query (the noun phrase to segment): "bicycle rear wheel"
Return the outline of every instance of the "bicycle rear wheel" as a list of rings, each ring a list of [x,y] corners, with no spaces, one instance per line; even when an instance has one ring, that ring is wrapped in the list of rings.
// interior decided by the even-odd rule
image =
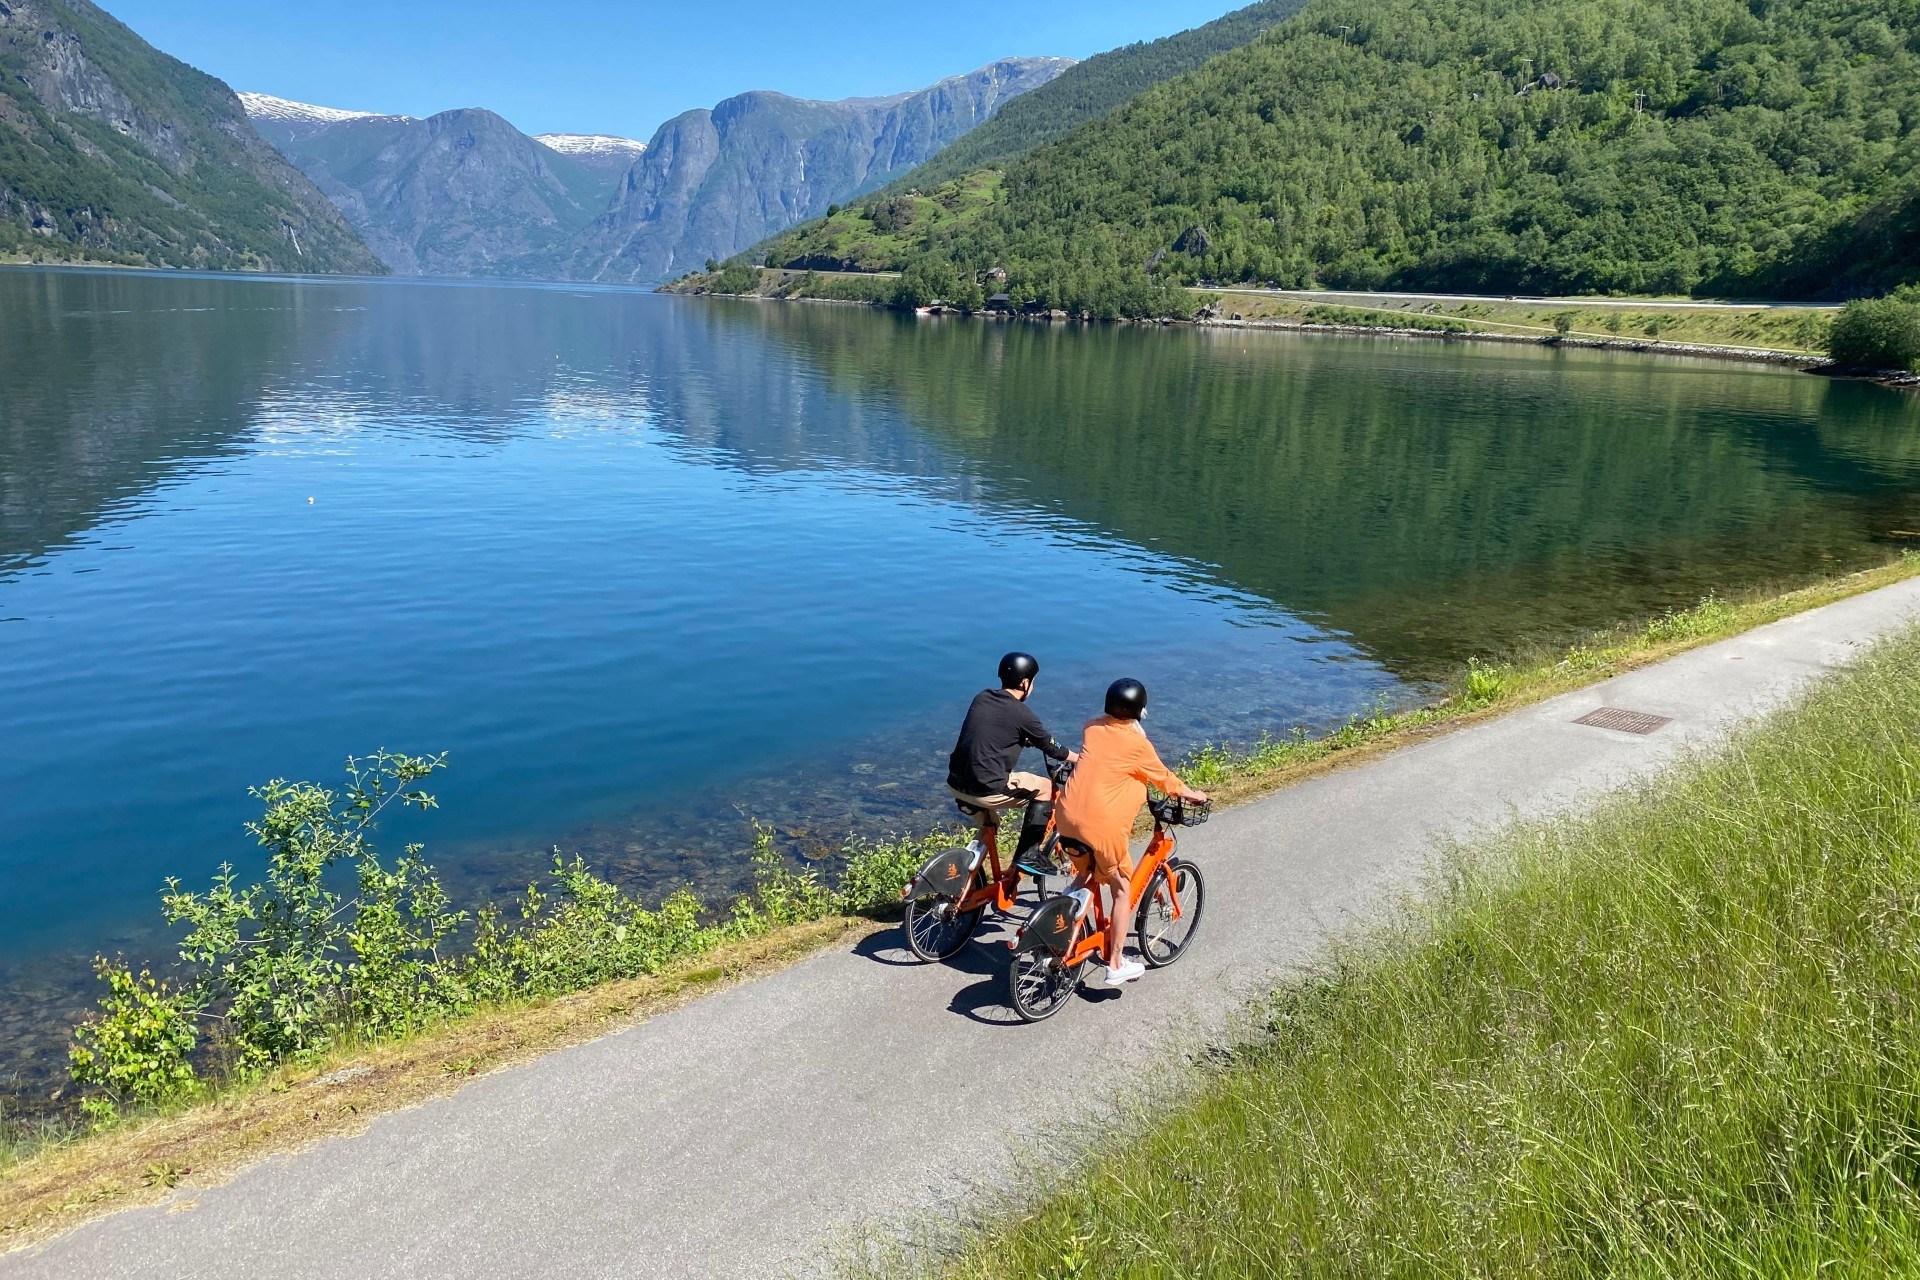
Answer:
[[[903,933],[909,950],[922,961],[935,962],[950,958],[965,946],[976,930],[983,914],[983,907],[963,912],[957,910],[959,899],[943,894],[925,894],[911,899],[906,903],[903,921]],[[977,870],[969,885],[969,892],[979,885],[980,875]]]
[[[1157,870],[1143,895],[1136,914],[1135,941],[1145,963],[1152,968],[1170,966],[1183,954],[1200,924],[1204,905],[1204,880],[1197,866],[1177,859]],[[1178,901],[1180,917],[1174,918],[1173,905]]]
[[[1017,952],[1009,969],[1009,1001],[1023,1022],[1037,1022],[1050,1017],[1066,1004],[1077,989],[1085,962],[1067,965],[1060,954],[1046,949]]]

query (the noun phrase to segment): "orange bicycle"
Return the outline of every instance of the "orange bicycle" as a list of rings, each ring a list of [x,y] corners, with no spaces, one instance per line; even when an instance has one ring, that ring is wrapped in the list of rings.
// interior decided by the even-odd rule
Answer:
[[[1055,1014],[1077,991],[1086,962],[1101,952],[1110,917],[1103,896],[1086,887],[1051,899],[1035,911],[1010,944],[1015,954],[1009,972],[1009,1000],[1023,1021],[1038,1022]],[[1161,968],[1175,963],[1185,952],[1199,926],[1204,905],[1204,879],[1197,865],[1178,856],[1173,827],[1200,825],[1210,814],[1211,805],[1194,805],[1169,797],[1148,803],[1154,822],[1153,836],[1134,869],[1130,890],[1136,904],[1133,938],[1148,968]]]
[[[954,955],[971,939],[988,907],[1006,915],[1014,909],[1022,875],[1033,877],[1041,900],[1046,900],[1046,876],[1017,865],[1030,854],[1042,866],[1054,865],[1054,852],[1057,842],[1052,801],[1029,801],[1013,860],[1002,866],[998,840],[998,814],[957,800],[961,812],[979,823],[977,836],[964,847],[945,850],[930,859],[901,893],[904,905],[903,934],[909,950],[923,961],[942,961]],[[1056,799],[1072,770],[1071,764],[1048,762]]]

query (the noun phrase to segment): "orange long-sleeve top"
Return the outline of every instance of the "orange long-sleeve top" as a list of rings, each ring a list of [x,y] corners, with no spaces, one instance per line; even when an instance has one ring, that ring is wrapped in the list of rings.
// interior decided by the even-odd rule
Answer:
[[[1133,824],[1147,798],[1148,784],[1170,793],[1184,791],[1184,783],[1161,761],[1138,721],[1103,716],[1086,724],[1080,759],[1057,804],[1056,817],[1061,833],[1118,858],[1126,857]]]

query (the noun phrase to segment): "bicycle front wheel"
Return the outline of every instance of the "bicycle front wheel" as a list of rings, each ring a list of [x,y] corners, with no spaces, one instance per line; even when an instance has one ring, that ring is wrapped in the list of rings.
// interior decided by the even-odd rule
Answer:
[[[976,908],[963,912],[958,910],[959,900],[944,894],[925,894],[909,900],[904,908],[903,933],[909,950],[921,960],[931,962],[943,961],[960,951],[972,937],[981,919],[983,908]]]
[[[1137,909],[1135,925],[1135,941],[1145,963],[1155,968],[1171,965],[1182,956],[1200,924],[1204,903],[1204,880],[1197,866],[1183,861],[1172,861],[1155,872]],[[1174,910],[1177,901],[1178,918]]]
[[[1050,1017],[1066,1004],[1077,989],[1085,962],[1067,965],[1062,956],[1048,949],[1017,952],[1009,969],[1009,1001],[1023,1022],[1037,1022]]]

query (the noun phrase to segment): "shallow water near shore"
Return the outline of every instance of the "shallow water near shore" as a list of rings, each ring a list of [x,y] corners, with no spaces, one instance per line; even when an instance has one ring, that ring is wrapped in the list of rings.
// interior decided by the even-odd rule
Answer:
[[[418,837],[463,898],[506,895],[536,876],[556,844],[653,893],[688,881],[719,895],[738,885],[750,816],[773,824],[801,856],[827,856],[845,834],[923,828],[949,814],[940,783],[957,716],[1006,647],[1033,648],[1046,664],[1035,708],[1068,737],[1115,675],[1138,675],[1156,691],[1150,728],[1165,751],[1333,722],[1374,701],[1413,700],[1467,657],[1695,602],[1705,593],[1852,569],[1920,535],[1920,406],[1898,392],[1760,368],[1643,357],[1241,332],[1005,326],[556,286],[243,279],[68,271],[0,271],[0,897],[0,1088],[45,1098],[93,951],[164,954],[155,893],[167,874],[195,884],[226,859],[252,872],[246,787],[276,776],[332,779],[349,752],[448,751],[439,813],[395,826],[389,843]]]

